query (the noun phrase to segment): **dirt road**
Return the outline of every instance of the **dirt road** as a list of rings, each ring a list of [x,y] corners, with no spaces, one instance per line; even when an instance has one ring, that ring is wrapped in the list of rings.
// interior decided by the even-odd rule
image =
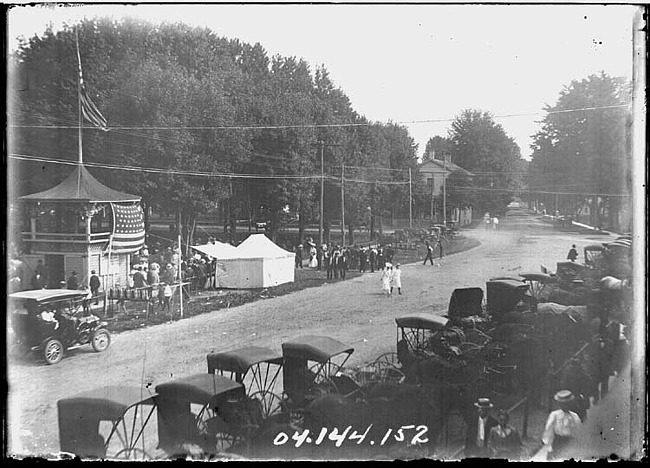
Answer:
[[[355,352],[349,364],[354,365],[371,359],[383,352],[394,351],[396,338],[394,317],[411,312],[433,311],[438,314],[445,314],[453,289],[464,287],[485,287],[485,281],[494,276],[515,276],[521,271],[539,271],[540,263],[554,269],[557,261],[564,259],[571,244],[576,243],[579,253],[586,244],[607,241],[607,236],[587,237],[569,233],[559,233],[523,212],[512,211],[499,225],[499,230],[486,230],[483,225],[464,234],[474,236],[482,242],[477,248],[438,260],[435,266],[416,264],[402,265],[403,295],[389,298],[382,295],[379,273],[367,274],[353,279],[304,290],[288,295],[205,314],[176,322],[114,335],[111,347],[104,354],[96,354],[90,349],[79,349],[56,366],[48,366],[34,360],[8,361],[9,396],[8,401],[9,454],[45,456],[59,451],[56,402],[61,398],[100,386],[120,384],[138,386],[143,383],[155,385],[183,376],[206,371],[206,353],[251,345],[266,346],[280,351],[282,342],[302,334],[327,335],[354,346]]]

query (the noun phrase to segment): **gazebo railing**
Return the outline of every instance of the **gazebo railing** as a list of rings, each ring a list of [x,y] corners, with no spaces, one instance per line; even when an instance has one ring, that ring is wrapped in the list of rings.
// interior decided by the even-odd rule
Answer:
[[[23,241],[28,242],[40,242],[63,243],[104,243],[108,241],[110,237],[111,232],[94,233],[90,234],[90,240],[85,233],[59,233],[33,232],[23,232],[22,235]]]

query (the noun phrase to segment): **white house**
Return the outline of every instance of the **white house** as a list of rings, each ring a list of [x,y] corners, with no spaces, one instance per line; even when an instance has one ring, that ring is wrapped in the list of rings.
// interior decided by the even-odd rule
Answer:
[[[459,172],[471,178],[474,174],[449,161],[445,161],[429,157],[422,162],[419,169],[420,174],[426,184],[428,193],[431,195],[430,210],[431,219],[439,223],[443,223],[442,207],[445,181],[453,172]],[[456,223],[460,226],[471,223],[472,217],[472,209],[453,206],[447,201],[446,212],[447,210],[447,221]]]

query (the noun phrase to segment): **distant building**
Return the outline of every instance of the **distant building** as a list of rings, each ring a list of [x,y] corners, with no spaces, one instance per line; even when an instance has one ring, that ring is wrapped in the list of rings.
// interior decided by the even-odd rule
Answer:
[[[474,174],[451,162],[447,157],[447,161],[436,159],[432,154],[422,162],[418,171],[426,184],[427,192],[431,195],[430,210],[430,215],[435,223],[443,223],[443,213],[442,215],[444,185],[446,181],[452,173],[460,173],[472,178]],[[452,206],[447,199],[447,221],[456,223],[461,226],[471,223],[472,217],[472,209],[463,207]]]

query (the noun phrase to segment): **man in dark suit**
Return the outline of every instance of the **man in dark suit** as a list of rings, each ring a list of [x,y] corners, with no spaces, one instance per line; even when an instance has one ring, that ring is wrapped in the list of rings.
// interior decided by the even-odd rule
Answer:
[[[490,415],[490,409],[494,407],[489,398],[480,398],[474,404],[478,411],[478,414],[474,413],[469,419],[465,449],[465,457],[477,457],[486,458],[489,456],[488,449],[488,441],[491,428],[498,425],[498,421]]]

